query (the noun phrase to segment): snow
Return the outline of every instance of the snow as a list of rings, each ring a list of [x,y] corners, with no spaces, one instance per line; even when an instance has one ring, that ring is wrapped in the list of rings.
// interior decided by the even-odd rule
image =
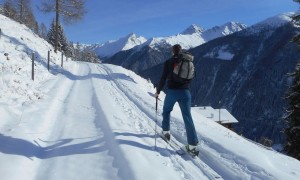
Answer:
[[[227,23],[224,23],[226,24],[220,26],[216,26],[210,29],[205,30],[197,25],[193,24],[180,34],[174,35],[175,36],[163,37],[158,37],[152,38],[148,40],[143,44],[139,46],[143,46],[147,45],[155,49],[156,48],[162,46],[172,46],[176,44],[181,44],[182,48],[187,50],[198,46],[216,38],[228,35],[237,32],[246,28],[246,25],[236,22],[231,22]]]
[[[227,51],[228,47],[227,45],[225,46],[220,46],[215,48],[210,52],[204,55],[204,57],[215,58],[217,58],[221,60],[227,60],[229,61],[233,59],[234,56],[235,55],[230,52]]]
[[[200,27],[195,24],[192,24],[192,25],[182,32],[181,34],[191,34],[198,33],[198,34],[203,32],[204,30],[204,28]]]
[[[238,123],[238,121],[231,113],[226,110],[228,109],[215,109],[209,106],[205,106],[203,107],[192,107],[193,111],[197,111],[199,113],[203,116],[216,122],[221,122],[223,124],[234,123]]]
[[[205,41],[198,33],[193,33],[195,34],[179,34],[174,36],[164,37],[158,37],[150,39],[148,41],[141,45],[142,46],[148,45],[149,46],[154,49],[161,46],[171,46],[176,44],[180,44],[183,49],[189,49],[200,45],[206,42]]]
[[[120,51],[123,51],[128,50],[134,47],[144,43],[147,39],[141,36],[136,35],[135,33],[131,33],[131,34],[117,40],[111,40],[99,45],[94,46],[93,49],[95,50],[96,54],[101,56],[102,57],[109,57],[115,54]]]
[[[291,23],[292,19],[292,16],[296,13],[292,12],[287,12],[289,13],[284,13],[268,18],[267,19],[260,22],[249,27],[248,30],[250,33],[254,33],[262,31],[260,30],[262,29],[275,29],[277,27],[285,25],[283,24]],[[271,32],[270,35],[272,34]]]
[[[158,179],[209,179],[204,171],[192,161],[178,155],[162,140],[157,137],[157,147],[154,149],[155,135],[154,131],[156,119],[160,131],[163,102],[165,94],[161,93],[158,103],[158,112],[155,111],[155,99],[152,95],[155,91],[153,85],[133,72],[114,65],[66,61],[63,68],[60,67],[60,53],[51,53],[51,71],[46,70],[47,50],[54,50],[49,44],[31,32],[28,28],[0,15],[0,24],[3,34],[0,39],[0,85],[1,89],[0,100],[0,168],[1,180],[18,180],[47,179],[51,180],[70,179],[74,180],[85,179],[121,179],[126,180],[143,179],[147,180]],[[271,149],[267,149],[248,140],[210,120],[193,110],[192,114],[200,142],[200,159],[225,179],[300,179],[300,162],[292,158]],[[172,113],[171,129],[172,137],[182,145],[186,142],[186,135],[179,108],[177,103]],[[35,72],[36,76],[34,81],[31,80],[31,52],[35,52],[36,58]],[[3,54],[8,53],[9,61]]]
[[[207,30],[203,31],[202,37],[204,38],[207,43],[209,41],[215,39],[219,37],[225,36],[233,33],[236,32],[240,31],[248,27],[244,24],[237,22],[229,22],[220,26],[216,26]]]

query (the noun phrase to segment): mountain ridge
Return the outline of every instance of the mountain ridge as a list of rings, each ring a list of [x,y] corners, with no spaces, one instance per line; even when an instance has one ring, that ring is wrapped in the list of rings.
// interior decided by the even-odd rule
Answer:
[[[205,30],[199,26],[193,24],[186,29],[181,33],[175,35],[164,37],[154,37],[147,39],[142,36],[139,36],[133,33],[130,34],[117,40],[112,40],[102,44],[94,45],[93,48],[96,53],[99,57],[104,57],[108,58],[116,54],[121,51],[129,50],[133,48],[140,49],[145,46],[149,46],[153,48],[158,48],[162,46],[171,46],[175,44],[181,44],[184,49],[189,49],[200,45],[210,40],[226,35],[239,31],[247,27],[246,25],[236,22],[229,22],[220,26],[216,26],[210,29]]]

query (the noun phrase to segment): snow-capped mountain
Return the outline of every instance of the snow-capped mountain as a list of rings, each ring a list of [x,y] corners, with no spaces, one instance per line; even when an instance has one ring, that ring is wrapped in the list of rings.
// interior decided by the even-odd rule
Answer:
[[[158,37],[149,39],[148,41],[141,45],[142,46],[148,45],[149,46],[153,48],[158,48],[162,46],[171,46],[175,44],[179,44],[181,45],[183,49],[188,49],[193,48],[207,42],[216,38],[228,35],[241,30],[245,29],[247,26],[241,23],[235,22],[229,22],[225,24],[220,26],[216,26],[210,29],[205,30],[202,28],[194,24],[190,26],[185,30],[181,33],[173,36],[165,37]]]
[[[131,33],[131,34],[117,40],[112,40],[100,45],[94,45],[94,47],[93,48],[98,56],[103,57],[111,56],[120,51],[122,51],[130,49],[136,46],[144,43],[147,39],[141,36],[136,35],[135,33]]]
[[[220,26],[216,26],[203,32],[201,36],[202,36],[205,41],[207,42],[211,40],[231,34],[235,32],[237,32],[247,28],[248,27],[244,24],[236,22],[229,22],[225,24]]]
[[[296,13],[292,12],[287,12],[289,13],[285,13],[272,17],[271,17],[252,26],[251,25],[251,29],[257,29],[266,27],[270,27],[275,28],[283,25],[292,21],[292,16]]]
[[[144,43],[140,45],[126,51],[122,51],[117,53],[113,56],[108,58],[105,62],[123,66],[137,72],[145,70],[159,64],[171,56],[170,47],[175,44],[179,44],[185,49],[189,49],[193,48],[217,38],[225,36],[242,30],[246,28],[246,25],[240,23],[234,22],[230,22],[221,26],[217,26],[210,29],[206,30],[194,24],[189,27],[181,33],[173,36],[165,37],[156,37],[149,39]]]
[[[196,25],[197,24],[193,24],[190,26],[180,34],[187,34],[185,35],[191,34],[195,34],[193,33],[201,34],[204,30],[205,32],[205,29]]]
[[[175,44],[180,44],[185,49],[189,49],[200,45],[213,39],[227,35],[241,30],[247,27],[246,25],[236,22],[230,22],[220,26],[216,26],[210,29],[206,30],[194,24],[193,24],[181,33],[176,35],[165,37],[154,37],[147,40],[147,39],[141,36],[137,36],[136,34],[132,33],[118,40],[112,40],[100,45],[94,45],[93,48],[98,56],[103,57],[110,57],[119,52],[131,49],[135,47],[139,50],[145,46],[149,46],[155,49],[159,48],[163,46],[171,46]]]

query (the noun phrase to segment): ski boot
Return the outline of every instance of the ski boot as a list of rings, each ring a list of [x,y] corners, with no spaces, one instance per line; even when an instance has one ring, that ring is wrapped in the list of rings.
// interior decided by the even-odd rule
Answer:
[[[170,136],[171,138],[170,133],[170,131],[162,131],[163,138],[165,138],[165,140],[170,141]]]
[[[199,154],[199,150],[197,145],[195,146],[196,145],[192,145],[186,144],[188,145],[184,145],[186,146],[184,147],[186,151],[187,152],[193,156],[193,157],[197,157]]]

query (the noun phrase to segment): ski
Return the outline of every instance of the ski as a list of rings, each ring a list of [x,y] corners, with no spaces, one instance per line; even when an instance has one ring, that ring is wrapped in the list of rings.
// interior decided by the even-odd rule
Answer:
[[[211,168],[197,156],[195,156],[192,154],[186,151],[183,146],[182,146],[174,140],[172,138],[169,140],[166,139],[163,134],[162,134],[158,132],[156,133],[179,155],[184,158],[188,158],[190,160],[203,171],[205,175],[209,177],[211,179],[222,180],[223,178],[216,172]]]

